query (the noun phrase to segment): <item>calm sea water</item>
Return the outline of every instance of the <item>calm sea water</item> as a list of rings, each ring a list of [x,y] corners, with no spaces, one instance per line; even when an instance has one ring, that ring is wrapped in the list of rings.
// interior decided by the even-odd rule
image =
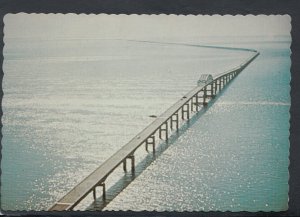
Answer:
[[[159,115],[166,109],[195,86],[200,74],[205,73],[217,74],[238,65],[250,55],[246,52],[162,44],[154,44],[139,42],[115,40],[54,40],[6,39],[4,48],[3,111],[2,146],[1,207],[5,210],[44,210],[48,208],[144,128],[154,120],[148,115]],[[233,210],[282,210],[287,208],[288,197],[289,113],[290,102],[289,91],[290,71],[289,42],[258,43],[238,44],[238,46],[258,49],[262,53],[221,95],[209,108],[193,119],[188,127],[183,127],[180,138],[174,138],[168,148],[161,152],[156,160],[143,167],[139,176],[109,202],[107,210]],[[112,189],[123,174],[120,168],[109,179],[108,188]],[[91,196],[77,208],[85,209],[91,204]],[[139,151],[137,158],[138,163],[145,159],[145,151]]]

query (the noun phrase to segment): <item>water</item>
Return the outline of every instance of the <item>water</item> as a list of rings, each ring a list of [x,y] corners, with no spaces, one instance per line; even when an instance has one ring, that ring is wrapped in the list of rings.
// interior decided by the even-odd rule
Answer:
[[[216,74],[236,66],[250,56],[247,52],[203,48],[165,44],[152,44],[140,42],[116,40],[55,40],[5,39],[4,58],[3,100],[2,105],[3,111],[2,146],[1,207],[5,210],[45,210],[61,197],[120,148],[153,120],[149,115],[159,115],[183,95],[194,87],[201,73],[209,73]],[[108,205],[106,209],[159,210],[244,210],[269,210],[286,209],[288,185],[288,128],[290,99],[289,94],[289,43],[256,43],[239,46],[259,49],[261,54],[230,86],[208,110],[176,140]],[[122,171],[118,169],[109,179],[119,181]],[[137,157],[138,163],[146,157],[139,153]],[[85,209],[90,202],[89,198],[81,207]]]
[[[287,209],[288,195],[289,136],[289,109],[290,105],[289,84],[290,79],[289,70],[290,63],[288,45],[271,44],[267,46],[261,45],[258,49],[262,54],[246,69],[239,76],[205,113],[186,130],[181,137],[177,140],[133,182],[106,207],[107,210],[133,210],[137,211],[146,210],[169,211],[173,210],[180,211],[207,211],[212,210],[229,211],[281,211]]]

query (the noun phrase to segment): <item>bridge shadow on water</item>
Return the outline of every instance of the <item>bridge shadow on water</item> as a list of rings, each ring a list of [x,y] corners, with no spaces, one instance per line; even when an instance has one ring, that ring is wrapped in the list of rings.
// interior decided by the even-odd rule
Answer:
[[[98,211],[103,209],[116,197],[134,180],[154,161],[162,155],[166,149],[167,149],[176,142],[178,138],[182,135],[199,120],[201,116],[205,114],[208,109],[213,106],[214,103],[221,97],[223,92],[229,87],[231,83],[234,79],[233,79],[213,98],[211,98],[207,105],[201,107],[198,112],[193,112],[190,119],[182,123],[178,130],[179,131],[173,130],[171,135],[167,141],[160,140],[155,149],[155,153],[150,152],[140,161],[136,164],[134,172],[130,171],[124,173],[124,175],[119,178],[117,182],[113,184],[110,188],[106,190],[106,195],[105,199],[101,196],[99,197],[91,204],[85,209],[88,211]],[[151,144],[149,148],[151,149]]]

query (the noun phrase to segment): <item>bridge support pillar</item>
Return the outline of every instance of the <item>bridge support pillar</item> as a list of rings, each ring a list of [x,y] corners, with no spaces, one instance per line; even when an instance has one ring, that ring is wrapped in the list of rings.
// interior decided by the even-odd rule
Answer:
[[[206,86],[203,90],[203,106],[206,106],[207,104],[206,100],[207,96],[207,90]]]
[[[102,194],[104,201],[106,198],[106,187],[104,182],[99,185],[102,186],[103,192],[103,194]]]
[[[214,87],[215,85],[214,89],[214,93],[216,96],[217,92],[217,87],[218,89],[217,84],[217,80],[214,81]]]
[[[125,160],[123,162],[123,171],[126,172],[127,172],[127,162],[125,157]]]
[[[186,114],[187,112],[187,118],[189,121],[190,117],[190,110],[189,112],[190,108],[189,110],[189,104],[186,104],[187,109]]]
[[[168,123],[166,120],[165,125],[166,129],[165,134],[165,140],[168,141]]]
[[[196,110],[198,113],[199,109],[199,106],[198,93],[195,95],[196,99]]]
[[[96,186],[93,190],[93,198],[95,202],[96,199]]]
[[[210,86],[210,94],[213,99],[214,97],[214,83],[212,82]]]
[[[148,153],[148,145],[151,144],[152,144],[153,148],[153,152],[155,152],[155,137],[156,136],[152,135],[148,138],[147,137],[146,144],[146,150]]]
[[[198,111],[198,96],[196,95],[194,95],[191,100],[191,111]]]
[[[123,164],[123,168],[124,172],[127,172],[127,159],[131,159],[131,171],[134,172],[135,170],[135,158],[133,154],[132,154],[128,156],[124,159]]]
[[[217,92],[217,81],[215,81],[214,84],[214,98],[216,96]]]
[[[105,183],[103,182],[98,185],[94,187],[93,192],[93,197],[95,201],[96,199],[96,187],[98,186],[102,186],[103,193],[102,194],[103,200],[107,199],[106,198],[106,190]]]
[[[192,97],[191,100],[191,111],[194,111],[194,97]]]
[[[176,129],[178,129],[178,113],[175,113],[175,114],[171,116],[170,125],[170,126],[173,131],[174,127],[173,125],[175,121],[176,126]],[[176,119],[174,120],[173,118],[175,115]]]
[[[165,140],[168,141],[168,122],[166,121],[160,128],[159,131],[159,138],[162,139],[162,131],[166,132],[165,133]],[[165,128],[162,128],[162,127],[164,124]]]
[[[222,89],[223,89],[225,85],[224,84],[224,77],[221,78],[222,84]]]
[[[179,117],[177,112],[176,114],[176,130],[180,129],[179,128]]]
[[[188,104],[184,104],[181,109],[182,111],[182,119],[184,120],[185,119],[184,116],[185,112],[187,115],[187,119],[189,119],[189,104],[187,103]],[[187,109],[185,111],[185,105]]]
[[[133,173],[135,170],[135,158],[133,154],[130,156],[129,157],[131,160],[131,169]]]

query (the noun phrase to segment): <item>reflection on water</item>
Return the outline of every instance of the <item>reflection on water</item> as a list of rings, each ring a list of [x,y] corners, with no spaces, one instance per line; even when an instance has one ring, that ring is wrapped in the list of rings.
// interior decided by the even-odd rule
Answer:
[[[269,53],[260,48],[261,55],[244,70],[202,117],[191,126],[154,162],[135,180],[108,205],[104,210],[133,210],[137,211],[146,210],[169,211],[173,210],[180,211],[204,211],[215,210],[248,211],[269,210],[277,211],[286,210],[288,201],[289,129],[289,109],[290,105],[289,90],[289,56],[283,56],[270,59]],[[274,49],[274,53],[279,52]],[[267,63],[268,67],[263,66]]]
[[[2,170],[2,209],[32,209],[41,210],[49,207],[96,168],[145,127],[154,120],[149,115],[159,115],[166,109],[195,86],[200,73],[218,73],[237,65],[250,56],[246,52],[211,50],[206,48],[151,44],[119,41],[100,41],[41,42],[19,41],[17,43],[7,40],[4,51],[3,109]],[[155,159],[142,148],[137,153],[136,160],[138,164],[134,178],[129,171],[125,176],[122,168],[118,168],[107,180],[107,209],[164,210],[175,209],[180,202],[183,210],[231,209],[235,210],[245,206],[251,200],[251,207],[264,210],[285,207],[288,171],[288,128],[289,90],[289,60],[288,43],[261,45],[250,44],[263,53],[243,72],[237,78],[219,98],[213,106],[204,112],[199,120],[197,115],[190,123],[190,127],[184,126],[180,132],[182,136],[177,139],[177,135],[167,144],[160,144]],[[94,209],[91,194],[76,209]],[[101,193],[98,189],[99,197],[95,208],[102,208]],[[244,197],[248,191],[249,195],[257,194],[257,197]],[[271,196],[280,199],[270,203]],[[251,161],[243,161],[239,154]],[[228,125],[236,127],[223,128]]]
[[[171,145],[192,126],[213,104],[217,100],[219,95],[213,99],[212,98],[207,106],[203,107],[197,112],[192,112],[193,115],[189,120],[185,121],[180,120],[179,124],[181,124],[178,130],[174,130],[167,141],[157,139],[156,143],[159,143],[158,147],[155,147],[155,152],[152,151],[149,155],[147,152],[145,156],[145,152],[142,147],[134,153],[138,155],[140,160],[136,166],[134,172],[126,172],[123,176],[122,174],[118,180],[117,178],[115,182],[107,191],[104,199],[101,191],[101,196],[96,199],[95,201],[91,202],[91,199],[81,202],[81,206],[74,208],[79,210],[84,207],[88,204],[91,203],[86,210],[93,211],[97,210],[101,210],[107,206],[110,202],[134,180],[153,162],[163,154],[166,149]],[[227,86],[222,90],[224,91],[228,86]],[[147,150],[151,150],[150,146]]]

